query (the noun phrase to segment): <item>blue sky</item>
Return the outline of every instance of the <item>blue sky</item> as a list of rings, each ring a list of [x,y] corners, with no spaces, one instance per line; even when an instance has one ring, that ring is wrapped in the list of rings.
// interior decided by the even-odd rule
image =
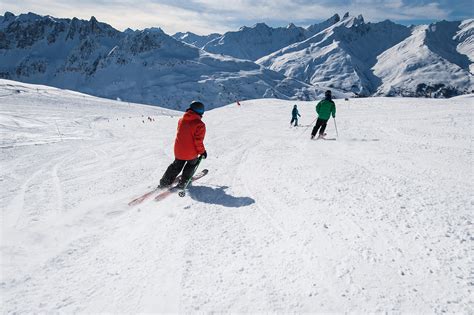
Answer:
[[[468,0],[316,0],[312,1],[304,0],[222,0],[156,0],[152,1],[136,0],[42,0],[1,0],[0,10],[12,12],[16,14],[31,12],[58,17],[70,18],[75,17],[88,19],[93,15],[100,21],[108,23],[118,29],[123,30],[128,27],[135,29],[142,29],[148,27],[161,27],[166,33],[171,34],[180,31],[189,31],[199,34],[220,33],[235,30],[244,25],[251,26],[260,21],[272,26],[285,26],[291,22],[299,26],[305,26],[322,21],[337,13],[342,16],[346,11],[355,16],[362,14],[367,22],[375,22],[387,19],[403,24],[424,24],[443,19],[450,20],[460,20],[474,17],[474,0]]]

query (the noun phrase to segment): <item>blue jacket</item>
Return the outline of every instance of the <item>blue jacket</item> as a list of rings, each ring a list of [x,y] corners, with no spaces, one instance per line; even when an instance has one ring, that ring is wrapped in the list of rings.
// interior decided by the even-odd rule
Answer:
[[[299,113],[297,108],[293,108],[292,112],[292,116],[293,118],[297,118],[297,116],[301,117],[301,115]]]

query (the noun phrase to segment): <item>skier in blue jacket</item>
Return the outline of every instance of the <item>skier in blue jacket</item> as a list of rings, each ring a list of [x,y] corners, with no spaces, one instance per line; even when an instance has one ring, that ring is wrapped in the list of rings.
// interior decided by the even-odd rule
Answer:
[[[292,112],[292,118],[290,122],[290,125],[292,125],[294,121],[295,122],[294,127],[298,126],[298,116],[301,117],[301,116],[298,111],[297,106],[298,105],[294,105]]]

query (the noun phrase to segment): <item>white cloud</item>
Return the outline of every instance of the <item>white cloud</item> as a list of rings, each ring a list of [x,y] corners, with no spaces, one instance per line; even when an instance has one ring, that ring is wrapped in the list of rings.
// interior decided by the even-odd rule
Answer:
[[[408,5],[401,1],[377,1],[374,3],[369,3],[356,5],[352,5],[350,9],[358,9],[368,20],[377,21],[388,19],[399,21],[420,20],[443,19],[447,18],[449,14],[449,10],[441,9],[439,4],[435,3],[432,3],[424,5]]]
[[[209,33],[219,31],[223,32],[228,30],[227,23],[221,19],[214,19],[211,14],[198,12],[184,9],[174,6],[149,2],[125,1],[114,1],[114,3],[103,3],[73,2],[50,0],[43,1],[39,4],[37,1],[25,0],[20,3],[8,0],[4,4],[5,10],[10,11],[16,14],[31,12],[43,15],[51,15],[57,17],[68,18],[77,17],[83,19],[88,19],[94,15],[99,21],[107,23],[120,30],[123,30],[129,27],[133,29],[141,29],[149,27],[160,27],[170,35],[178,31],[185,31],[189,30],[198,33]]]

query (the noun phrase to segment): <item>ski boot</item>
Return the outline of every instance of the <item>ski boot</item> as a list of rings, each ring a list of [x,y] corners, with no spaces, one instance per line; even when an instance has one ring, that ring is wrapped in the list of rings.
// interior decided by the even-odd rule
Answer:
[[[180,181],[176,186],[176,188],[181,190],[185,188],[186,186],[186,182],[182,182]]]
[[[323,134],[319,134],[317,139],[326,139],[324,137],[328,134],[324,133]]]

